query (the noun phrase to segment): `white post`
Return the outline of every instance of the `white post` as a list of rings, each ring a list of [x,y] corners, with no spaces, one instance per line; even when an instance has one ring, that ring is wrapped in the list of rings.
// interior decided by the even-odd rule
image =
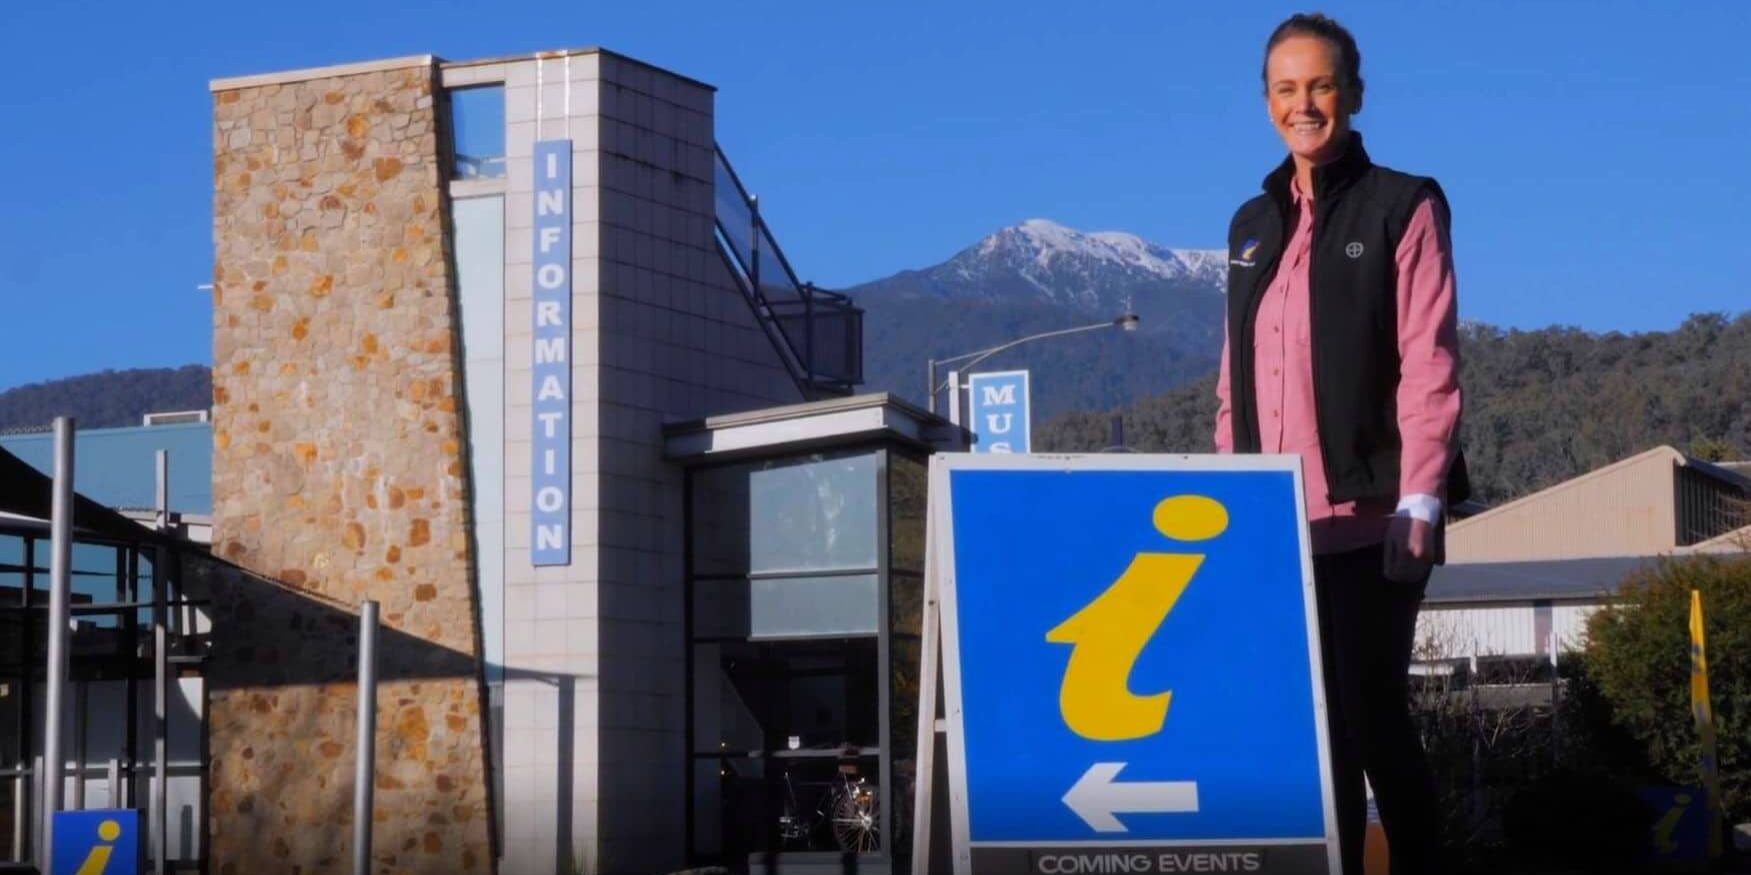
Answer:
[[[42,798],[42,841],[38,848],[44,871],[52,871],[53,817],[62,805],[64,767],[61,716],[67,675],[71,545],[73,502],[74,459],[73,454],[75,426],[72,417],[56,417],[54,424],[54,473],[51,518],[50,594],[47,623],[47,654],[44,726],[44,766],[40,774]]]

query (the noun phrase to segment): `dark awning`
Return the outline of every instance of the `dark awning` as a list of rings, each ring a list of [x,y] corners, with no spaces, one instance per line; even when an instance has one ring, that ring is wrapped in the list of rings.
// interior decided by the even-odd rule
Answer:
[[[53,479],[0,447],[0,512],[46,521],[52,518]],[[73,525],[76,535],[186,547],[189,543],[150,529],[97,502],[75,492],[73,504]]]

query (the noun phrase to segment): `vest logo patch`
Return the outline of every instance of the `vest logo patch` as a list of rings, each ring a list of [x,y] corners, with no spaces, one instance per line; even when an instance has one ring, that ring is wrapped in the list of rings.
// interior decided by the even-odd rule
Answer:
[[[1246,267],[1251,267],[1255,265],[1253,258],[1259,245],[1259,240],[1249,237],[1244,243],[1239,252],[1237,258],[1232,258],[1230,264]]]
[[[1347,244],[1344,251],[1347,256],[1352,259],[1360,258],[1364,252],[1364,245],[1360,242],[1353,241]]]

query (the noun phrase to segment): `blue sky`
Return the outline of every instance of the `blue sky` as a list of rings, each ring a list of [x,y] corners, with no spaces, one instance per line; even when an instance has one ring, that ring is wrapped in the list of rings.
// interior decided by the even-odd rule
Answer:
[[[1281,155],[1258,92],[1261,40],[1296,4],[1207,2],[879,2],[333,2],[291,4],[9,3],[0,15],[0,52],[12,73],[0,96],[0,166],[11,173],[0,193],[0,388],[108,367],[161,366],[210,360],[210,301],[194,287],[210,277],[210,78],[425,52],[458,59],[585,45],[602,45],[717,85],[718,139],[762,204],[798,273],[825,286],[842,286],[937,262],[999,227],[1037,216],[1088,230],[1122,229],[1177,247],[1219,247],[1229,214]],[[1561,324],[1596,330],[1666,330],[1692,312],[1751,310],[1751,181],[1751,67],[1741,59],[1751,28],[1751,3],[1491,2],[1444,3],[1324,2],[1360,38],[1369,95],[1358,122],[1379,162],[1440,177],[1453,202],[1462,317],[1519,328]]]

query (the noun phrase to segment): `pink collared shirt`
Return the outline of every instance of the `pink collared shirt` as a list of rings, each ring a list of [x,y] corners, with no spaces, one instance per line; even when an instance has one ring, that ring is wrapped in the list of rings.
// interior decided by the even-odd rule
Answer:
[[[1381,543],[1394,511],[1430,521],[1439,514],[1441,489],[1452,457],[1461,406],[1455,284],[1448,234],[1430,199],[1418,203],[1396,252],[1398,339],[1401,375],[1397,391],[1397,414],[1401,443],[1399,501],[1331,503],[1317,434],[1309,320],[1309,260],[1314,218],[1311,200],[1290,183],[1299,216],[1271,281],[1260,300],[1253,338],[1255,388],[1262,452],[1299,454],[1303,461],[1308,519],[1315,553],[1334,553]],[[1217,388],[1219,403],[1214,436],[1219,453],[1233,452],[1228,344],[1225,339]]]

